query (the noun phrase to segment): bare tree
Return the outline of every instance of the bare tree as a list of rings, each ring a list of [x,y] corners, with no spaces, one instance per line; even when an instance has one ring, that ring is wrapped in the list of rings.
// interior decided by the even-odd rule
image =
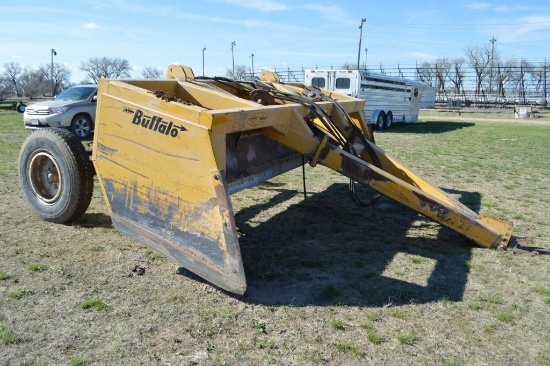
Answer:
[[[532,66],[528,71],[529,72],[531,81],[534,86],[535,91],[539,92],[543,86],[545,74],[545,67],[544,63],[541,64],[537,66],[533,65]]]
[[[464,58],[456,58],[451,61],[451,67],[452,71],[448,73],[448,78],[453,85],[453,89],[455,93],[459,94],[464,88],[463,84],[464,76],[463,66],[465,62]]]
[[[48,83],[46,76],[42,73],[40,69],[33,69],[26,67],[22,73],[20,80],[20,84],[24,94],[27,97],[31,100],[35,99],[39,95],[44,95],[49,92],[51,92],[51,83]]]
[[[62,64],[54,63],[53,66],[53,77],[54,83],[53,94],[55,95],[71,85],[70,79],[71,75],[71,70]],[[52,92],[51,71],[51,65],[45,64],[39,65],[38,71],[41,73],[44,80],[48,85],[48,94]]]
[[[235,75],[233,75],[233,71],[231,68],[227,68],[226,71],[226,76],[233,79],[234,80],[244,80],[246,79],[248,74],[247,71],[247,66],[243,64],[244,65],[235,65]]]
[[[88,77],[92,82],[97,83],[100,78],[125,78],[130,76],[131,67],[127,60],[118,58],[111,58],[104,57],[100,58],[90,58],[87,62],[81,62],[80,70],[86,72]]]
[[[546,60],[541,64],[542,74],[542,84],[543,82],[542,88],[542,92],[543,104],[545,108],[548,106],[548,84],[547,80],[548,70]]]
[[[482,86],[484,82],[488,72],[491,61],[491,47],[487,46],[471,46],[466,49],[466,54],[470,65],[474,71],[476,76],[476,82],[475,93],[478,94],[482,92]]]
[[[451,65],[450,61],[446,58],[438,58],[435,62],[434,67],[435,65],[435,75],[437,82],[437,88],[438,92],[442,93],[446,93],[445,83],[450,71]]]
[[[520,60],[520,71],[518,75],[517,82],[518,93],[521,100],[523,104],[527,104],[527,89],[525,84],[528,74],[529,76],[532,72],[533,67],[531,63],[524,59]]]
[[[423,62],[420,66],[417,66],[416,70],[417,74],[417,78],[421,81],[432,86],[434,86],[434,81],[436,78],[435,73],[435,69],[431,63],[427,62]]]
[[[9,79],[8,79],[2,75],[0,75],[0,101],[4,100],[8,97],[12,95],[14,93],[14,89],[12,84]]]
[[[141,76],[146,79],[159,79],[163,77],[164,75],[164,73],[160,70],[157,68],[149,67],[145,67],[142,72]]]
[[[498,95],[502,97],[506,96],[505,86],[512,78],[513,72],[516,67],[517,63],[515,59],[509,59],[501,63],[499,62],[497,66],[497,73],[498,91]]]
[[[19,63],[11,62],[4,64],[5,70],[3,75],[6,80],[7,79],[12,85],[17,97],[22,97],[23,93],[20,83],[20,79],[23,71]]]

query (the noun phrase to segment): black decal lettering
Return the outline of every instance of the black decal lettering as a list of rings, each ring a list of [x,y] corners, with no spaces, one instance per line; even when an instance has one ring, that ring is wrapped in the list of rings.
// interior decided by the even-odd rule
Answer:
[[[174,138],[178,136],[180,131],[186,131],[187,129],[182,125],[177,125],[172,122],[165,122],[162,118],[155,115],[150,116],[143,113],[143,111],[139,109],[135,111],[134,116],[131,123],[142,127],[162,134]],[[128,113],[129,107],[124,111]]]
[[[156,123],[155,121],[154,131],[157,131],[161,122],[162,122],[162,117],[158,117],[160,118],[157,118]]]
[[[168,125],[167,129],[165,133],[167,135],[169,134],[171,129],[173,125],[173,124],[171,121]]]
[[[133,117],[132,123],[138,125],[141,123],[141,117],[143,116],[143,112],[140,110],[136,110],[135,114],[134,115],[134,119]]]
[[[158,117],[157,116],[153,116],[153,117],[151,121],[151,122],[148,127],[149,129],[153,129],[155,121],[156,121]]]
[[[166,124],[164,121],[160,126],[159,125],[158,132],[159,132],[163,134],[165,134],[167,125]]]

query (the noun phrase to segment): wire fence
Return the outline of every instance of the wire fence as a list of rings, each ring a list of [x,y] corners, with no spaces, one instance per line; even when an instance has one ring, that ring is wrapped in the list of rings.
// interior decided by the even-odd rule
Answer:
[[[502,107],[519,104],[527,105],[527,104],[547,106],[550,100],[550,86],[547,82],[549,68],[545,62],[536,64],[523,62],[517,65],[503,67],[498,64],[484,69],[482,73],[466,65],[458,72],[450,70],[439,72],[432,67],[428,70],[425,65],[411,64],[402,65],[394,64],[363,65],[364,70],[375,73],[422,81],[435,88],[435,99],[437,103],[444,103],[449,105],[472,106],[495,106]],[[277,72],[282,82],[305,82],[305,71],[316,69],[342,69],[334,66],[326,67],[317,67],[285,68],[273,67],[273,71]],[[249,77],[258,76],[261,70],[259,70],[247,75]]]

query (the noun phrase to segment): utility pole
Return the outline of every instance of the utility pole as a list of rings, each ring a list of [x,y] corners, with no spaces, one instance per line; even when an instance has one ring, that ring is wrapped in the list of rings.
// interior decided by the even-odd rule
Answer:
[[[489,41],[492,43],[491,58],[490,79],[489,82],[489,93],[492,93],[493,72],[494,64],[494,45],[497,40],[493,36],[491,40]]]
[[[231,45],[232,55],[232,72],[234,81],[236,79],[235,74],[235,70],[234,53],[234,47],[236,44],[234,40]]]
[[[358,71],[360,67],[360,57],[361,49],[362,33],[363,25],[366,20],[367,19],[363,18],[361,19],[361,23],[359,27],[360,31],[359,45],[358,52],[357,69]]]
[[[254,79],[254,55],[252,52],[251,56],[252,64],[252,79]]]
[[[52,47],[51,52],[51,75],[52,93],[52,99],[55,95],[55,91],[54,76],[54,71],[53,56],[58,54],[56,52]]]
[[[204,47],[202,51],[202,76],[205,76],[205,53],[206,47]]]

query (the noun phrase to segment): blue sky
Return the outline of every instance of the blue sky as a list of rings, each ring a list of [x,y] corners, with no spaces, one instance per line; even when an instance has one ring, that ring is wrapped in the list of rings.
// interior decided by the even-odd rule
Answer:
[[[198,76],[202,74],[202,51],[205,46],[205,75],[223,75],[232,64],[231,42],[235,42],[234,51],[235,63],[251,67],[253,54],[254,68],[258,70],[263,67],[282,69],[323,68],[338,67],[346,63],[357,63],[360,21],[365,18],[361,50],[361,64],[367,59],[368,65],[391,64],[412,65],[440,57],[461,57],[468,46],[489,44],[492,37],[496,39],[495,47],[500,57],[522,59],[543,63],[546,57],[550,63],[550,4],[548,0],[526,1],[385,1],[317,0],[313,1],[267,0],[205,0],[201,1],[80,0],[5,2],[0,7],[0,73],[5,63],[13,61],[31,67],[51,63],[51,48],[57,52],[53,62],[64,64],[72,70],[72,82],[79,82],[86,77],[79,69],[80,63],[94,57],[126,58],[133,68],[132,76],[138,77],[144,67],[157,67],[164,71],[171,62],[191,65]]]

